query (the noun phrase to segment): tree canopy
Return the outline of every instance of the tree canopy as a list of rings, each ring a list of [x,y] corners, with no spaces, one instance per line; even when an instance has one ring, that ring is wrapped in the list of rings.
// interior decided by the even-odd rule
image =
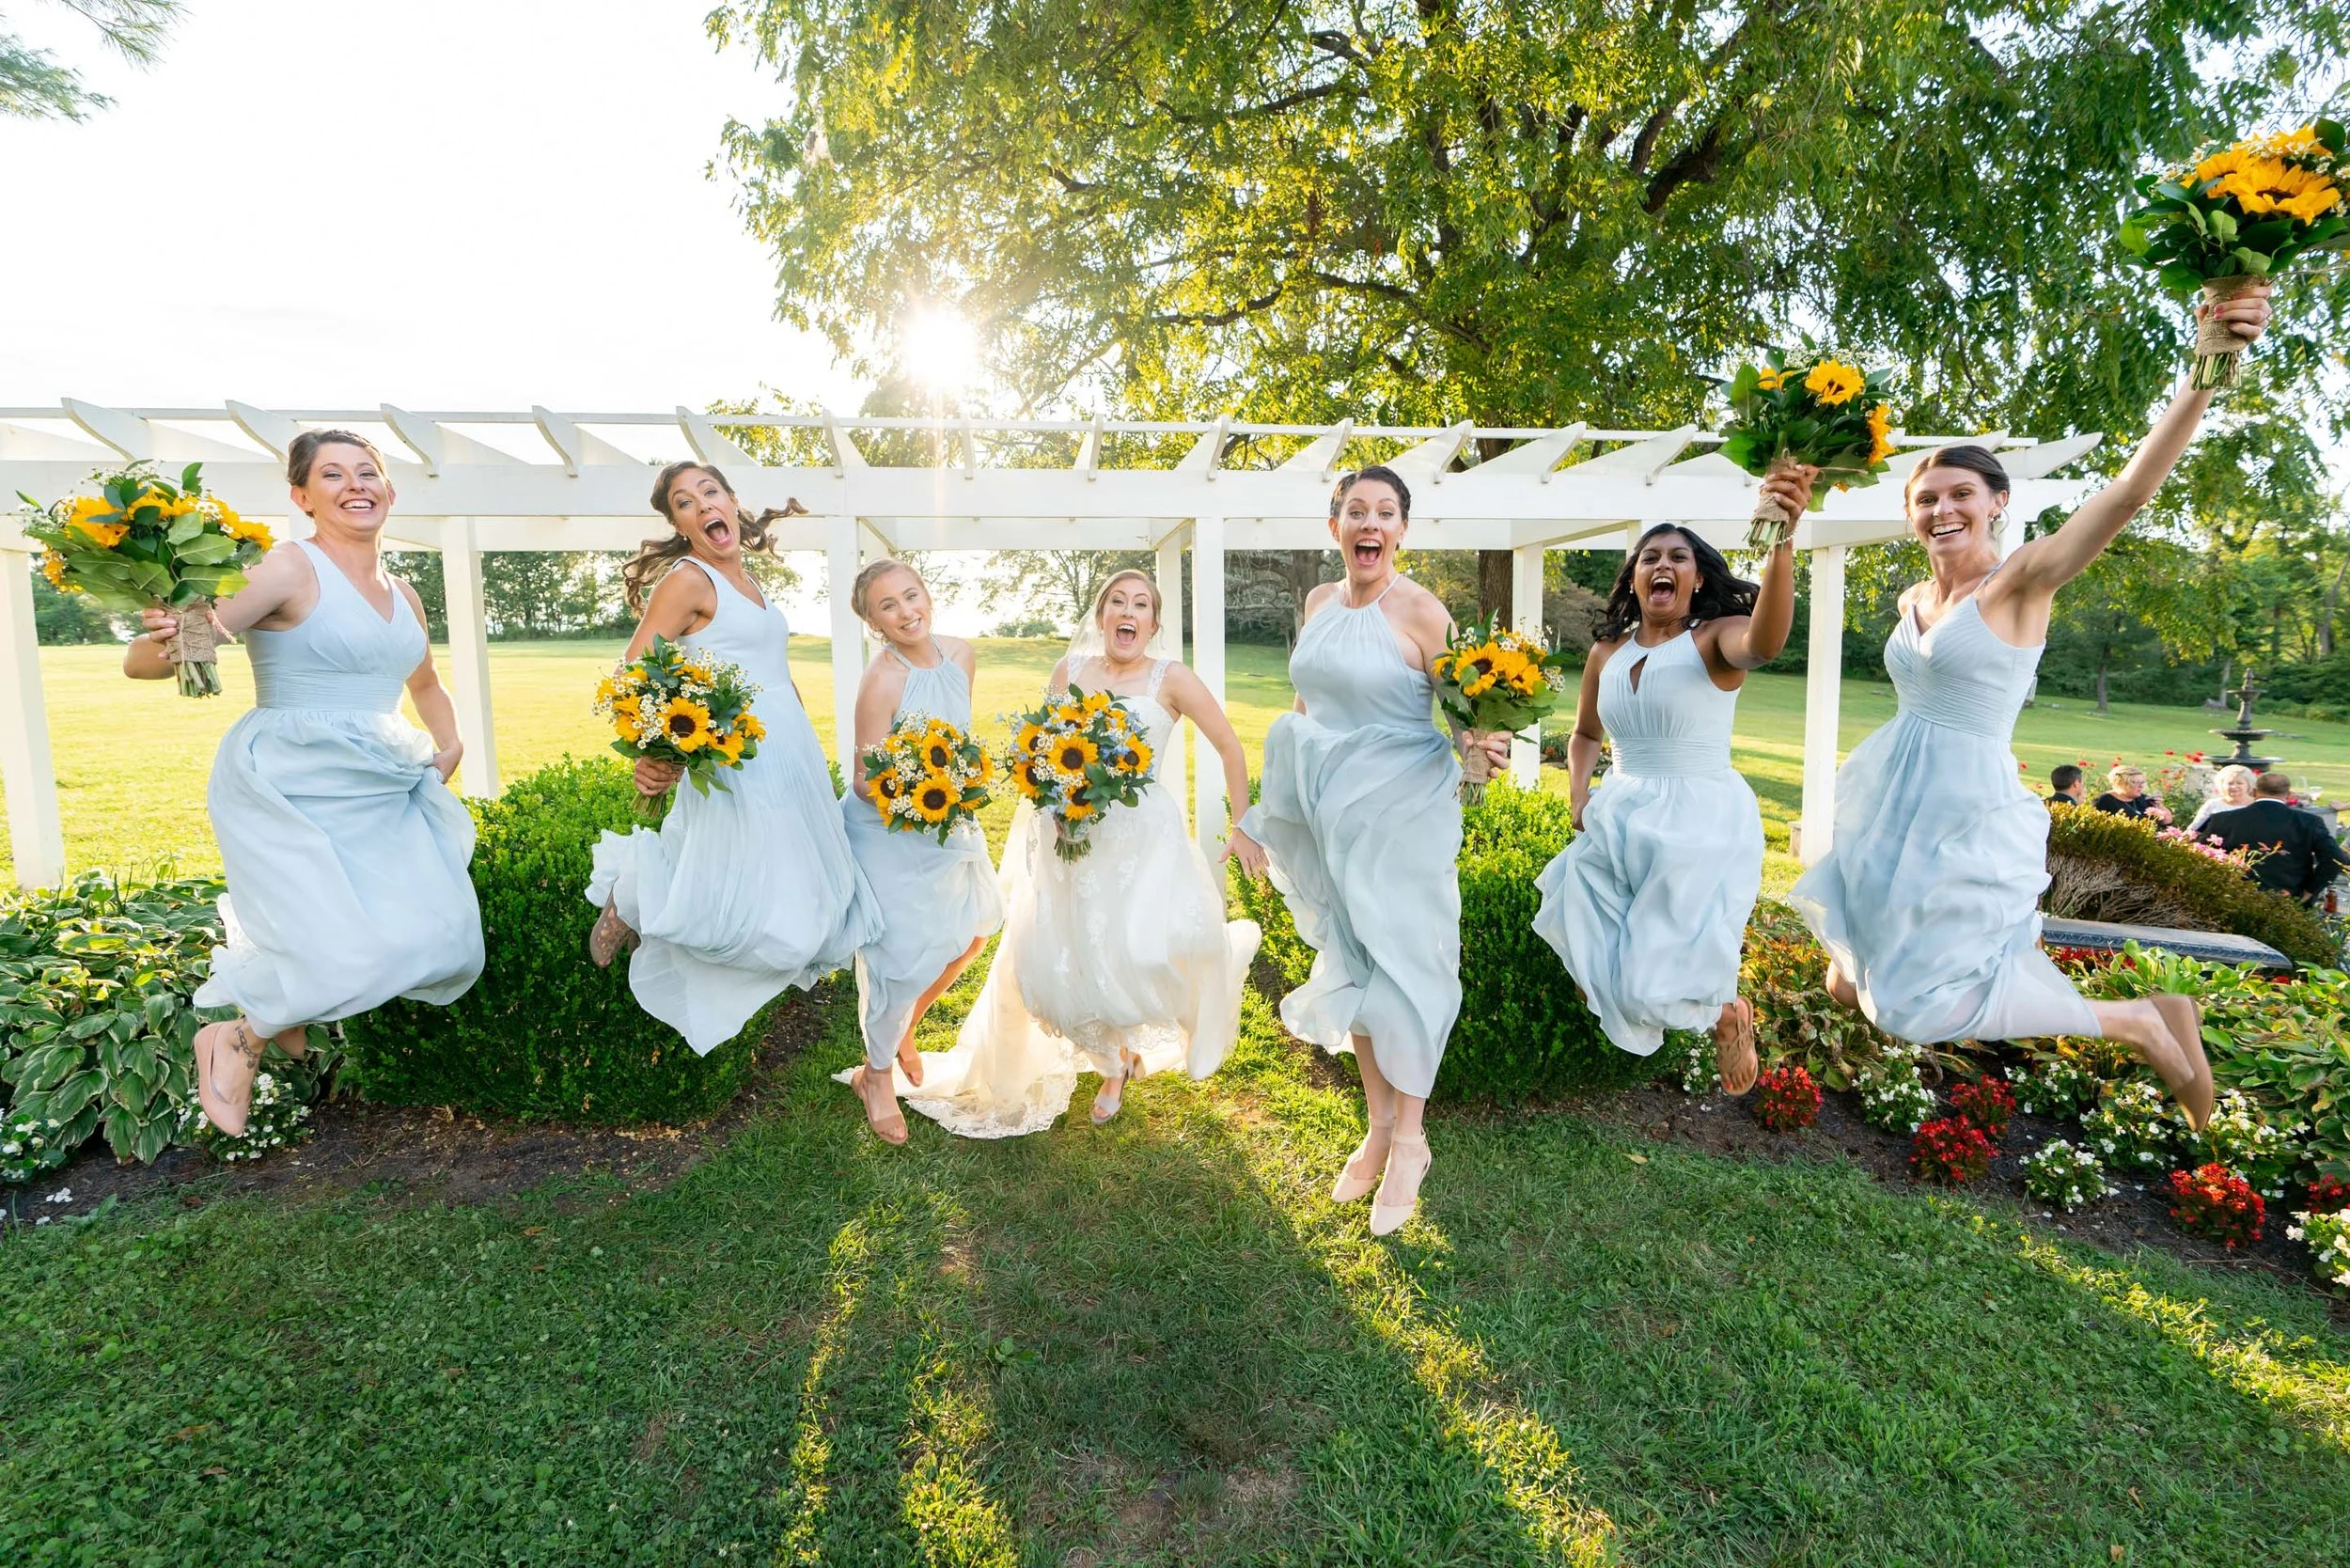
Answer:
[[[79,71],[58,61],[50,52],[30,47],[18,36],[0,30],[0,113],[27,118],[81,119],[110,102],[86,86]],[[97,31],[102,40],[130,61],[145,65],[156,59],[179,9],[179,0],[63,0],[64,5],[81,14]]]

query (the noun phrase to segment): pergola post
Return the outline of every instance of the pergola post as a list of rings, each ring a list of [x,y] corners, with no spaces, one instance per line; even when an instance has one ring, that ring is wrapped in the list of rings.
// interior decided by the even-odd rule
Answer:
[[[1184,598],[1183,584],[1183,537],[1179,529],[1161,540],[1157,547],[1154,584],[1160,602],[1157,656],[1182,662],[1183,652],[1183,638]],[[1188,813],[1185,761],[1186,752],[1185,727],[1178,720],[1164,738],[1158,760],[1158,776],[1172,781],[1172,792],[1182,812]]]
[[[846,780],[854,764],[855,699],[864,666],[864,647],[861,623],[850,601],[854,579],[860,568],[859,529],[854,515],[839,515],[827,519],[827,594],[830,628],[835,738],[833,752]]]
[[[1804,865],[1816,864],[1831,848],[1835,808],[1835,777],[1838,761],[1842,636],[1845,601],[1845,545],[1830,545],[1812,550],[1803,753],[1803,778],[1797,851]]]
[[[443,577],[452,695],[463,753],[461,768],[463,793],[479,798],[496,797],[503,784],[497,762],[490,677],[483,569],[475,523],[471,517],[450,517],[442,524]]]
[[[66,864],[53,759],[40,676],[38,635],[30,581],[34,557],[11,550],[0,550],[0,660],[6,663],[6,683],[10,698],[0,723],[0,783],[5,783],[12,855],[18,884],[28,888],[62,883]]]
[[[1518,632],[1540,639],[1543,630],[1544,547],[1537,543],[1512,550],[1512,625]],[[1539,783],[1541,726],[1539,722],[1516,737],[1512,746],[1512,773],[1516,784],[1531,790]]]
[[[1194,519],[1192,547],[1193,568],[1193,669],[1220,705],[1225,698],[1225,559],[1226,518],[1210,513]],[[1228,827],[1222,771],[1203,757],[1195,776],[1195,839],[1211,853],[1222,844]]]

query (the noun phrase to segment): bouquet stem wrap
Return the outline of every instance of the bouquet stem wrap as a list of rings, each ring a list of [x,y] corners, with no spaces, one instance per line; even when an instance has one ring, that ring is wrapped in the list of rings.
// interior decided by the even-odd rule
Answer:
[[[217,696],[221,689],[215,662],[219,641],[212,618],[213,600],[199,597],[179,610],[179,631],[164,646],[164,654],[176,667],[178,688],[181,696]]]
[[[2241,274],[2205,280],[2201,287],[2204,298],[2215,309],[2199,320],[2190,381],[2191,387],[2200,390],[2232,386],[2236,381],[2247,344],[2217,312],[2216,308],[2265,280],[2265,274]]]
[[[1766,491],[1760,495],[1752,516],[1747,544],[1750,551],[1766,556],[1793,538],[1798,519],[1776,496]],[[1783,455],[1772,463],[1765,478],[1775,477],[1803,466],[1796,458]]]

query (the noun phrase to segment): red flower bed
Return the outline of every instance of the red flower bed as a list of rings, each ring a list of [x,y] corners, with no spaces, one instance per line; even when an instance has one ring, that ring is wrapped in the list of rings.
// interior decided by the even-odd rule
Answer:
[[[1805,1067],[1792,1064],[1762,1074],[1752,1109],[1758,1122],[1773,1132],[1792,1133],[1815,1123],[1822,1103],[1822,1092]]]
[[[2308,1189],[2306,1208],[2311,1213],[2336,1213],[2350,1209],[2350,1184],[2335,1176],[2322,1174]]]
[[[2190,1233],[2219,1242],[2231,1249],[2258,1241],[2264,1216],[2264,1202],[2245,1179],[2216,1163],[2208,1163],[2192,1171],[2171,1172],[2170,1182],[2174,1200],[2170,1211],[2172,1218]]]
[[[1913,1172],[1920,1179],[1954,1185],[1986,1175],[1995,1150],[1982,1130],[1959,1117],[1932,1120],[1919,1126],[1914,1137],[1911,1162]]]
[[[2048,956],[2060,966],[2076,971],[2094,971],[2110,965],[2120,955],[2105,949],[2077,947],[2058,947],[2047,949]]]
[[[1987,1075],[1978,1082],[1961,1084],[1950,1092],[1950,1102],[1958,1117],[1980,1130],[1994,1142],[2003,1137],[2015,1108],[2014,1095],[2002,1076]]]

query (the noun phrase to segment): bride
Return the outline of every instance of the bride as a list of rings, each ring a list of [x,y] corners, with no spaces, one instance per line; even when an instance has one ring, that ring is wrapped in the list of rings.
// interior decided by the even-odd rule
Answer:
[[[1180,1065],[1197,1079],[1219,1068],[1236,1038],[1242,981],[1261,939],[1254,921],[1226,921],[1222,877],[1188,837],[1179,801],[1180,782],[1152,778],[1134,806],[1112,808],[1090,832],[1090,853],[1068,862],[1055,854],[1053,821],[1023,803],[1015,815],[999,872],[1007,922],[988,979],[951,1052],[925,1055],[918,1081],[897,1070],[905,1105],[964,1137],[1003,1137],[1043,1130],[1064,1111],[1082,1066],[1103,1074],[1090,1115],[1097,1125],[1114,1118],[1133,1079]],[[1138,737],[1158,752],[1176,725],[1187,717],[1221,760],[1231,799],[1248,799],[1245,753],[1218,702],[1192,670],[1146,651],[1160,624],[1158,596],[1149,576],[1130,570],[1113,575],[1097,595],[1092,615],[1050,677],[1049,691],[1106,692],[1132,710]],[[1235,830],[1227,850],[1252,877],[1263,869],[1264,851]]]

